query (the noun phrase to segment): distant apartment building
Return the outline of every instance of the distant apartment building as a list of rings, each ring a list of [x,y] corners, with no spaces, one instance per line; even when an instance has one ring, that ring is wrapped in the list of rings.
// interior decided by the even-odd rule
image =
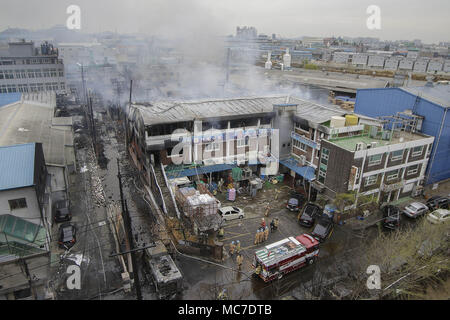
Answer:
[[[425,59],[415,60],[413,71],[416,72],[421,73],[425,73],[427,70],[428,62],[429,61]]]
[[[369,55],[367,66],[373,68],[383,69],[386,57],[382,55]]]
[[[63,61],[59,59],[58,50],[48,43],[44,43],[39,47],[35,47],[33,42],[20,41],[22,42],[11,42],[6,50],[0,51],[0,93],[11,93],[16,92],[27,93],[48,91],[65,92],[66,88],[66,82]]]
[[[437,72],[442,71],[443,67],[444,64],[442,60],[430,60],[430,62],[428,64],[427,72]]]

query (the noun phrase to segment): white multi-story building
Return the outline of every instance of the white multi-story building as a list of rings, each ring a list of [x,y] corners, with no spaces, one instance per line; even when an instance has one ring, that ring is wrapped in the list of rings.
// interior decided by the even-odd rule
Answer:
[[[63,62],[58,57],[58,49],[54,48],[51,44],[43,43],[40,47],[35,47],[33,42],[20,41],[22,42],[11,42],[6,50],[0,52],[0,93],[27,92],[38,92],[47,91],[64,92],[66,89],[66,82]]]

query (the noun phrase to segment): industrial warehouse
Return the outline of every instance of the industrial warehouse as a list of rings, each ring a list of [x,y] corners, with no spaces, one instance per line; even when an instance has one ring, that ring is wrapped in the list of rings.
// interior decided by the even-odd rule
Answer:
[[[270,3],[187,1],[84,1],[70,5],[44,0],[30,7],[4,2],[0,14],[0,300],[66,300],[73,305],[79,300],[133,300],[149,303],[152,312],[196,317],[267,316],[279,319],[281,310],[301,312],[297,300],[336,300],[336,312],[345,300],[449,300],[450,170],[449,166],[450,50],[447,2],[397,4],[389,1],[371,5],[331,2],[321,6],[288,0]],[[423,14],[419,26],[413,18],[420,10]],[[312,308],[320,316],[324,308]]]

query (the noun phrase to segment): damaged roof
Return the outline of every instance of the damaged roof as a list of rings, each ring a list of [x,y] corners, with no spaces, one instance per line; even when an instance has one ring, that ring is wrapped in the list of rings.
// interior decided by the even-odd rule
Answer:
[[[50,95],[47,99],[41,95],[41,101],[33,100],[26,100],[0,108],[0,139],[0,146],[4,146],[36,142],[41,142],[43,148],[45,160],[47,165],[59,165],[63,166],[75,163],[75,158],[73,144],[73,135],[71,126],[56,120],[57,125],[53,123],[53,118],[55,103],[54,99]],[[68,122],[66,117],[62,122]]]
[[[332,116],[346,114],[347,112],[339,108],[328,107],[298,98],[284,95],[277,96],[233,98],[184,101],[160,101],[146,104],[142,103],[135,103],[131,105],[140,111],[145,124],[149,125],[188,121],[201,120],[215,118],[266,113],[274,112],[273,105],[278,104],[298,104],[296,114],[300,117],[314,122],[321,123],[330,120]]]

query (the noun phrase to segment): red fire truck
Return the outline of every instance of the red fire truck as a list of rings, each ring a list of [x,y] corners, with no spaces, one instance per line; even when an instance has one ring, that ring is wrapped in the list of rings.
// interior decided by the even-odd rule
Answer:
[[[253,262],[253,267],[256,275],[258,276],[266,282],[281,278],[285,274],[289,273],[309,264],[313,264],[319,253],[319,242],[311,236],[307,234],[303,234],[296,237],[290,237],[268,245],[261,249],[255,251]]]

